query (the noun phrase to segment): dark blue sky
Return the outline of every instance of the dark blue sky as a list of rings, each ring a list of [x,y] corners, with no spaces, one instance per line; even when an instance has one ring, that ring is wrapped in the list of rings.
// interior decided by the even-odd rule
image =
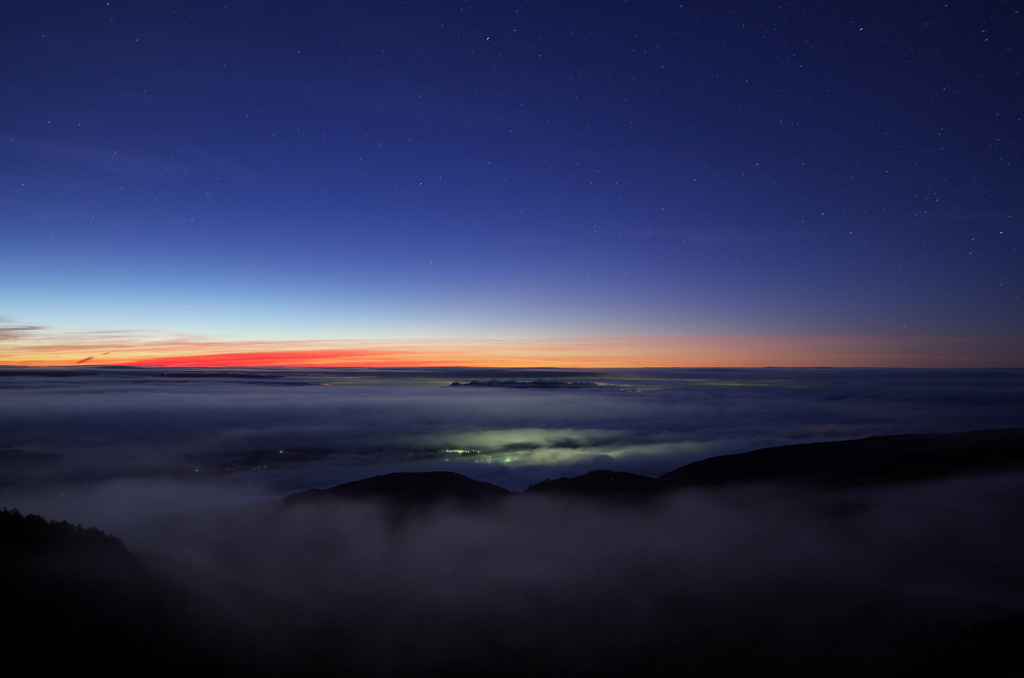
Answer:
[[[517,340],[619,337],[745,337],[748,345],[783,336],[810,342],[825,356],[839,339],[863,343],[863,363],[937,364],[955,353],[962,364],[1024,364],[1024,210],[1024,13],[1013,2],[783,2],[587,3],[349,2],[127,3],[45,1],[0,9],[0,226],[6,262],[0,273],[6,363],[110,351],[113,363],[129,334],[188,355],[215,340],[242,350],[254,341]],[[685,351],[670,359],[651,353],[651,363],[687,364]]]

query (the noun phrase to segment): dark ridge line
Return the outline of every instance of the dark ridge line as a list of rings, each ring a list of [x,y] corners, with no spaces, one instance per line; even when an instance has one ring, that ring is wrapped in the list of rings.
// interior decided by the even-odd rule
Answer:
[[[312,489],[286,496],[283,500],[287,505],[326,499],[385,499],[401,505],[417,505],[442,501],[477,502],[504,497],[513,493],[507,489],[488,483],[471,479],[463,475],[447,471],[427,472],[401,472],[377,476],[324,489]]]
[[[514,379],[508,380],[500,380],[493,378],[486,381],[474,379],[464,383],[456,381],[448,385],[452,387],[461,387],[523,389],[591,389],[600,387],[598,383],[583,381],[565,381],[549,379],[535,379],[531,381],[522,381]]]
[[[545,480],[517,493],[449,471],[393,473],[342,484],[326,489],[312,489],[290,495],[282,499],[287,505],[322,499],[376,499],[407,506],[445,501],[480,502],[515,495],[542,494],[584,497],[612,500],[643,500],[686,488],[706,488],[769,483],[835,489],[908,483],[1024,470],[1024,427],[951,433],[908,434],[764,448],[743,453],[713,457],[691,463],[655,478],[621,471],[595,470],[579,476]]]

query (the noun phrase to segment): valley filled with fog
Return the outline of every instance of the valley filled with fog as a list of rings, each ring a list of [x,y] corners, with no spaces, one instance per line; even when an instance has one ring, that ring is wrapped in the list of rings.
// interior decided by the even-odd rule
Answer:
[[[896,434],[1012,427],[1024,422],[1024,372],[1017,370],[698,369],[616,371],[427,369],[372,370],[88,368],[0,368],[0,504],[107,529],[130,539],[135,524],[151,517],[273,498],[304,489],[328,486],[394,471],[448,470],[517,491],[545,479],[578,475],[598,467],[656,476],[698,459],[778,445]]]
[[[36,619],[40,627],[68,627],[87,656],[110,634],[132,637],[124,662],[166,662],[166,671],[216,666],[227,675],[315,675],[344,669],[358,675],[468,674],[621,675],[633,672],[702,675],[780,671],[792,675],[893,675],[978,662],[973,632],[989,641],[1022,610],[1024,483],[1020,431],[892,438],[742,454],[707,471],[668,471],[765,447],[915,433],[1017,428],[1024,419],[1024,373],[1017,371],[759,370],[532,371],[528,370],[163,370],[128,368],[0,369],[0,506],[99,529],[123,541],[78,537],[70,526],[36,524],[4,533],[3,582],[15,600],[11,619]],[[42,640],[17,624],[9,630],[31,654]],[[44,606],[24,591],[73,592]],[[64,534],[14,543],[32,530]],[[5,512],[12,526],[26,520]]]

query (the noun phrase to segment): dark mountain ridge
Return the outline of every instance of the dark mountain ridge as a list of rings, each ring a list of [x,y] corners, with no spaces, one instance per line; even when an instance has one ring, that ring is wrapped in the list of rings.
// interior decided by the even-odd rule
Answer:
[[[504,497],[512,492],[495,485],[471,479],[453,472],[436,471],[417,473],[401,472],[383,475],[343,484],[325,490],[313,489],[290,495],[283,500],[288,504],[329,499],[386,499],[402,506],[413,506],[443,501],[456,501],[462,503],[474,503]]]
[[[493,378],[486,381],[474,379],[464,383],[456,381],[451,383],[450,387],[482,387],[516,389],[566,389],[599,388],[599,384],[593,382],[573,381],[567,381],[552,379],[535,379],[531,381],[511,380],[500,380]]]
[[[667,487],[720,486],[740,483],[779,482],[837,488],[922,481],[1024,469],[1024,428],[1015,428],[952,433],[938,433],[883,436],[844,441],[801,444],[759,449],[746,453],[713,457],[692,463],[665,474],[659,478]]]
[[[1024,470],[1024,428],[949,433],[910,434],[764,448],[744,453],[712,457],[688,464],[655,478],[621,471],[596,470],[576,477],[545,480],[530,487],[521,494],[567,495],[610,500],[641,500],[692,487],[720,487],[764,483],[776,483],[833,489],[906,483]],[[383,500],[405,506],[440,501],[487,501],[515,494],[503,488],[449,472],[397,473],[346,483],[324,490],[309,490],[286,497],[286,504],[330,498]]]
[[[101,667],[109,675],[134,675],[141,667],[149,675],[171,676],[217,666],[214,656],[190,630],[192,621],[176,584],[154,573],[118,539],[93,528],[48,521],[38,515],[21,515],[17,510],[0,510],[0,598],[3,602],[3,614],[0,618],[0,644],[7,667],[33,667],[21,675],[63,676],[81,672],[84,667]]]

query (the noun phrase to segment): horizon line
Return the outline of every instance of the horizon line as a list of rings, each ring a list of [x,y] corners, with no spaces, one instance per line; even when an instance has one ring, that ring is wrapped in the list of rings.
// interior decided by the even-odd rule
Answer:
[[[453,368],[460,367],[546,369],[739,368],[771,367],[870,368],[1007,368],[1024,367],[1024,345],[1016,341],[955,337],[813,336],[805,335],[663,335],[530,339],[367,339],[251,340],[147,330],[128,331],[52,332],[42,328],[12,329],[0,340],[0,365],[31,367],[88,365],[116,365],[146,367],[219,367]]]

